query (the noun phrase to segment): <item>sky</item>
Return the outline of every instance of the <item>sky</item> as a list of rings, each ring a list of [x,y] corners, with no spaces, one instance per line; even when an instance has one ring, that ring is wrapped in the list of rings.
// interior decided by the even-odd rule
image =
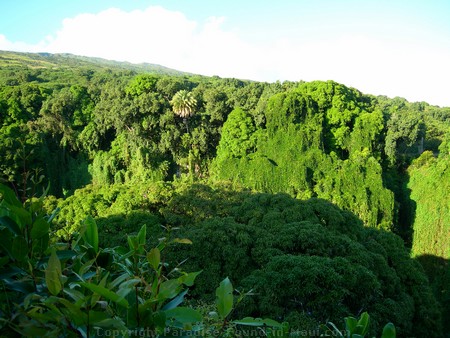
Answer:
[[[158,64],[182,71],[211,76],[230,77],[270,82],[287,80],[292,81],[333,80],[358,89],[364,93],[392,97],[401,96],[412,102],[424,101],[433,105],[450,106],[450,0],[444,0],[241,0],[108,0],[0,0],[0,50],[32,52],[69,53],[137,63],[144,62]]]

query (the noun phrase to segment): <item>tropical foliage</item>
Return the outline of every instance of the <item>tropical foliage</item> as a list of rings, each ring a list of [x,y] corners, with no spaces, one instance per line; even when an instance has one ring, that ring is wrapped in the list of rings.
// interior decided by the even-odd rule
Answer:
[[[69,337],[114,336],[129,337],[137,334],[158,337],[196,336],[217,337],[233,337],[247,335],[269,337],[290,337],[289,325],[269,319],[247,317],[234,320],[230,318],[237,305],[251,293],[240,293],[238,297],[229,278],[222,279],[215,291],[216,300],[212,311],[205,315],[199,310],[180,305],[201,272],[187,273],[167,262],[162,255],[164,250],[176,243],[190,246],[191,240],[183,238],[172,238],[170,228],[155,247],[147,249],[147,227],[143,225],[137,234],[127,236],[128,247],[102,248],[99,244],[98,226],[92,217],[86,217],[80,234],[70,243],[49,243],[50,224],[54,215],[47,218],[42,211],[43,199],[34,199],[22,205],[12,190],[0,184],[1,203],[0,207],[2,236],[8,240],[0,246],[2,256],[0,274],[3,290],[2,297],[0,329],[1,336],[22,336]],[[359,332],[365,335],[368,331],[368,319],[359,321],[350,328],[351,317],[346,319],[349,335]],[[395,327],[390,323],[384,328],[382,337],[395,337]]]
[[[13,331],[19,321],[63,335],[60,324],[70,309],[59,300],[68,286],[91,300],[76,303],[83,315],[105,305],[108,313],[120,314],[125,308],[114,299],[100,300],[93,290],[79,283],[93,283],[108,288],[112,276],[122,273],[118,265],[130,249],[130,245],[146,223],[146,247],[137,260],[147,267],[139,273],[154,279],[155,274],[145,257],[165,236],[162,226],[180,238],[191,238],[193,245],[170,244],[163,253],[173,263],[189,258],[183,267],[192,272],[201,270],[191,294],[205,312],[215,312],[214,291],[227,275],[237,288],[258,289],[257,296],[245,297],[230,318],[262,316],[290,322],[291,333],[294,327],[317,328],[319,323],[341,323],[342,317],[371,313],[371,335],[382,332],[382,325],[392,320],[400,336],[442,337],[440,318],[448,317],[448,169],[450,110],[420,102],[410,103],[404,99],[369,95],[332,81],[267,83],[184,74],[164,67],[131,65],[67,55],[0,52],[0,179],[15,193],[3,193],[1,230],[7,241],[2,246],[1,267],[14,269],[3,289],[32,282],[38,294],[7,289],[9,309],[19,306],[5,325]],[[86,264],[93,259],[92,237],[80,236],[90,215],[98,228],[98,250],[114,264],[103,285],[107,265]],[[40,327],[45,311],[54,311],[55,320]],[[149,297],[143,283],[138,286],[139,303]],[[79,273],[82,266],[94,274],[89,282]],[[22,306],[32,306],[37,317],[31,319]],[[47,189],[47,195],[38,201],[29,197]],[[221,316],[205,321],[220,328]],[[60,256],[63,247],[73,251],[72,257]],[[302,279],[304,288],[288,283]],[[11,198],[17,195],[26,212]],[[88,332],[84,316],[79,326]],[[59,271],[58,258],[63,279],[54,278]],[[51,258],[53,268],[44,275]],[[117,245],[129,249],[116,251]],[[10,303],[13,296],[21,302]],[[449,321],[443,321],[447,333]]]

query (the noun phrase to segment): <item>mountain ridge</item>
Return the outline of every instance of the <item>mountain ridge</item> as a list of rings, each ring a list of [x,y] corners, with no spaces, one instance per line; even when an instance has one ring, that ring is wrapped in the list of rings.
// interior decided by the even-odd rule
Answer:
[[[140,73],[152,73],[168,75],[194,75],[190,73],[177,70],[157,64],[147,63],[142,63],[136,64],[125,61],[118,61],[97,57],[92,57],[77,55],[69,53],[56,53],[40,52],[36,53],[24,52],[20,52],[0,50],[0,67],[23,66],[34,68],[77,67],[109,68],[133,71]]]
[[[137,73],[147,73],[160,75],[181,76],[218,77],[223,78],[219,76],[210,76],[182,71],[164,66],[159,64],[148,63],[146,62],[137,64],[126,61],[120,61],[107,59],[99,57],[85,56],[68,53],[30,52],[23,52],[0,50],[0,68],[21,67],[27,67],[31,69],[37,69],[41,68],[53,69],[58,68],[65,69],[86,68],[101,69],[105,70],[107,69],[123,71],[131,71]],[[363,93],[371,96],[393,99],[400,99],[412,103],[416,102],[421,103],[425,103],[430,106],[442,108],[447,108],[447,106],[442,106],[430,103],[426,101],[411,101],[399,96],[392,97],[382,94],[377,95],[365,92]],[[233,77],[231,78],[252,82],[267,82]],[[348,87],[360,90],[353,86],[342,83]],[[272,81],[275,82],[284,82],[282,81]],[[287,83],[292,81],[283,81]]]

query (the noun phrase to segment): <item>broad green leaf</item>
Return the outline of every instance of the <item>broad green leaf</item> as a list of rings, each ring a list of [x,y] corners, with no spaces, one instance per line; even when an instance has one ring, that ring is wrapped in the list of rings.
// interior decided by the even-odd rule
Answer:
[[[162,310],[170,310],[175,308],[184,301],[184,297],[188,292],[188,290],[184,290],[178,295],[163,307]]]
[[[233,308],[233,287],[231,282],[228,277],[221,282],[219,286],[216,290],[216,304],[219,314],[221,318],[225,318],[229,315]]]
[[[110,273],[108,272],[110,271],[106,272],[106,273],[98,285],[100,285],[100,286],[104,287],[106,286],[106,282],[108,278]]]
[[[50,296],[48,297],[43,299],[43,301],[46,306],[50,306],[54,305],[54,304],[59,302],[61,298],[54,296]]]
[[[23,229],[26,225],[30,225],[32,222],[32,216],[29,211],[22,207],[22,206],[18,207],[14,206],[10,206],[10,214],[9,216],[14,219],[21,229]]]
[[[160,282],[159,278],[154,278],[150,288],[152,294],[155,295],[160,298],[160,295],[159,297],[158,293],[160,290]],[[148,286],[147,289],[149,288]]]
[[[67,260],[75,256],[76,254],[76,252],[72,250],[58,250],[56,253],[59,259],[63,261]]]
[[[110,290],[106,288],[92,283],[83,282],[79,284],[81,285],[95,293],[100,295],[107,299],[127,308],[129,307],[129,303],[128,302],[125,298],[121,297],[115,293]]]
[[[91,268],[94,262],[95,262],[95,258],[88,261],[80,267],[79,271],[78,272],[79,275],[83,275],[87,273]]]
[[[84,337],[88,337],[88,334],[86,332],[86,328],[84,327],[77,327],[77,331],[79,332],[81,337],[86,338]]]
[[[77,290],[66,288],[65,289],[64,287],[63,292],[69,296],[76,302],[85,300],[85,295],[79,291]]]
[[[61,264],[57,256],[54,248],[53,247],[48,263],[47,267],[45,271],[45,279],[49,292],[53,295],[58,295],[62,289],[61,276],[62,275]]]
[[[37,327],[29,326],[24,326],[26,327],[16,329],[19,333],[20,331],[20,336],[25,337],[41,337],[48,336],[49,332],[50,331],[46,328]],[[44,320],[40,319],[44,322],[51,322],[52,318],[51,315],[49,316],[45,316]],[[34,315],[30,315],[31,318]]]
[[[67,314],[69,314],[68,318],[70,318],[78,327],[87,323],[87,313],[81,310],[80,306],[78,306],[72,302],[69,301],[65,299],[62,298],[58,301],[65,306]]]
[[[48,235],[50,226],[48,222],[44,219],[43,218],[39,218],[39,219],[35,221],[32,227],[31,232],[31,238],[34,240],[38,239],[45,236],[46,235]]]
[[[282,324],[274,320],[270,319],[265,319],[249,317],[245,317],[244,319],[232,321],[235,324],[250,326],[264,326],[277,327],[282,328],[283,326]]]
[[[120,332],[124,334],[122,337],[126,337],[130,336],[128,334],[129,330],[125,325],[122,319],[115,317],[113,318],[108,318],[101,321],[96,322],[95,325],[104,328],[113,328],[120,331]]]
[[[95,324],[99,322],[103,321],[109,318],[110,316],[111,315],[104,311],[97,311],[91,310],[89,313],[89,320],[91,324]]]
[[[139,245],[143,247],[145,245],[146,239],[146,225],[144,224],[139,231],[137,236]]]
[[[28,244],[26,240],[21,236],[15,236],[13,240],[11,250],[12,256],[18,261],[22,261],[26,259],[28,252]]]
[[[118,286],[124,281],[128,278],[129,278],[129,274],[125,273],[124,273],[112,281],[109,285],[109,288],[112,289]]]
[[[189,286],[193,286],[195,279],[202,271],[202,270],[200,271],[191,273],[187,273],[184,275],[179,277],[178,280],[185,285],[191,287]]]
[[[171,242],[182,244],[189,244],[189,245],[193,244],[191,240],[184,238],[176,238]]]
[[[336,337],[344,338],[344,337],[341,332],[336,326],[334,323],[330,322],[328,322],[326,327],[328,329],[329,329],[328,326],[331,326],[334,331],[332,331],[332,334],[338,336]]]
[[[181,284],[177,279],[173,279],[164,282],[160,284],[159,292],[157,297],[160,301],[162,300],[171,299],[178,295],[181,290]]]
[[[367,334],[369,327],[369,322],[370,318],[367,312],[363,312],[365,313],[362,313],[359,319],[356,327],[354,333],[360,334],[364,336],[365,335]]]
[[[9,230],[4,227],[0,227],[0,239],[1,237],[0,244],[0,253],[2,248],[7,254],[12,258],[13,258],[12,253],[12,241],[13,235]]]
[[[90,301],[93,308],[97,302],[99,302],[101,298],[101,296],[99,293],[95,293],[91,296],[91,300]],[[109,272],[107,272],[100,281],[99,283],[95,284],[96,285],[99,287],[106,288],[106,281],[109,275]],[[111,290],[109,289],[107,289],[107,290]]]
[[[352,317],[346,317],[345,319],[346,327],[347,331],[351,334],[355,332],[354,331],[356,327],[358,322],[356,318]]]
[[[49,241],[49,235],[48,233],[43,236],[35,240],[33,240],[32,248],[34,253],[42,253],[46,252],[48,247]]]
[[[133,276],[134,274],[134,272],[133,272],[128,264],[124,264],[117,262],[116,265],[129,276]]]
[[[165,311],[166,318],[169,320],[169,319],[177,321],[183,324],[190,323],[194,323],[201,322],[202,320],[202,315],[197,311],[191,308],[183,307],[178,307],[173,309]]]
[[[117,295],[122,298],[124,298],[128,296],[128,294],[130,294],[133,290],[134,292],[133,288],[128,288],[124,289],[118,289],[117,291]]]
[[[395,327],[393,323],[387,323],[383,329],[383,330],[381,338],[396,338],[396,331]]]
[[[8,256],[4,256],[0,258],[0,268],[1,268],[9,262],[9,258]]]
[[[95,253],[98,253],[98,230],[97,225],[94,219],[90,216],[88,216],[85,220],[84,222],[85,226],[85,230],[83,234],[83,238],[87,244],[88,244],[94,249]]]
[[[18,236],[22,236],[21,231],[19,227],[15,221],[8,216],[3,216],[1,217],[0,218],[0,225],[3,225],[13,233]]]
[[[121,297],[125,298],[134,288],[137,284],[141,283],[141,280],[139,279],[130,279],[132,280],[128,280],[121,284],[120,285],[118,289],[117,294]]]
[[[30,280],[26,282],[21,282],[16,280],[4,279],[3,280],[3,281],[9,289],[20,292],[25,294],[29,294],[35,291],[35,287],[34,286]]]
[[[160,241],[160,242],[157,246],[157,247],[160,251],[161,253],[166,247],[165,237],[159,239]]]
[[[138,307],[138,313],[141,314],[146,315],[146,313],[150,313],[152,312],[154,307],[157,302],[154,298],[149,298],[151,299],[147,299],[143,304],[139,304]]]
[[[22,205],[21,203],[16,196],[16,195],[13,190],[6,186],[2,184],[0,184],[0,195],[3,200],[11,206],[22,207]]]
[[[166,327],[166,313],[163,311],[158,311],[152,314],[152,316],[153,323],[154,323],[156,327],[163,329],[167,328]]]
[[[32,313],[38,311],[39,311],[39,307],[32,305],[34,306],[30,306],[31,302],[36,300],[38,303],[41,298],[35,294],[31,293],[33,294],[29,294],[26,296],[25,297],[23,302],[24,310],[28,311],[28,313]]]
[[[137,250],[138,248],[138,244],[137,237],[135,236],[129,236],[131,235],[127,236],[127,240],[129,245],[130,250],[133,251]]]
[[[147,255],[147,259],[149,263],[153,268],[154,270],[158,270],[158,269],[160,262],[160,256],[161,256],[160,252],[158,248],[152,248],[148,254]]]

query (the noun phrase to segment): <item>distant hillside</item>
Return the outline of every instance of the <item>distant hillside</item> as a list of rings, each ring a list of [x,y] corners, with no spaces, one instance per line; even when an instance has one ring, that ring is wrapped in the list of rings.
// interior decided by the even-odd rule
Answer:
[[[7,68],[21,67],[25,66],[31,68],[47,68],[51,69],[60,68],[75,68],[86,67],[98,69],[106,69],[127,70],[142,73],[151,73],[169,75],[189,75],[187,73],[172,69],[159,65],[147,63],[138,64],[134,64],[127,62],[120,62],[94,57],[79,56],[66,53],[61,54],[41,53],[26,53],[6,51],[0,51],[0,68]]]

